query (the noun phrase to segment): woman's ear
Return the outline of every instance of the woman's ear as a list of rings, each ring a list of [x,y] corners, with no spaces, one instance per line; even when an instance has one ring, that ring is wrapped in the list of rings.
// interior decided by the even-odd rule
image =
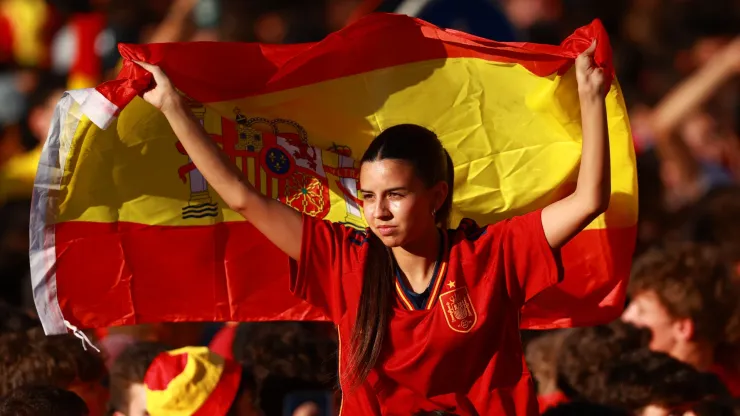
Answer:
[[[447,183],[443,181],[440,181],[434,186],[433,191],[434,210],[439,211],[442,207],[446,199],[449,192],[449,187]]]

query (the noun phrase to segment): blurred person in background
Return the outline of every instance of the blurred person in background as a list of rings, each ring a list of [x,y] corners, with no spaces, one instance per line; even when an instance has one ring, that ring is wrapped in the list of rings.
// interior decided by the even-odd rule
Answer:
[[[561,346],[563,341],[569,332],[566,330],[553,330],[539,334],[532,340],[527,345],[525,349],[525,357],[536,384],[539,407],[541,412],[562,402],[568,400],[558,388],[557,383],[557,364]]]
[[[48,385],[72,391],[83,399],[87,405],[91,416],[99,416],[104,414],[109,391],[103,386],[107,375],[102,356],[94,351],[87,351],[82,348],[80,340],[71,335],[46,336],[41,328],[34,328],[27,331],[10,333],[0,336],[0,396],[7,395],[14,389],[26,386]]]
[[[737,287],[733,285],[730,270],[714,247],[688,243],[673,245],[663,249],[655,249],[643,255],[634,265],[628,291],[631,300],[623,314],[622,319],[637,326],[648,328],[652,334],[650,348],[670,355],[693,366],[699,370],[717,372],[735,397],[740,394],[740,377],[734,363],[722,363],[717,361],[716,348],[723,341],[737,303]]]
[[[714,188],[728,185],[739,178],[735,175],[740,172],[740,142],[736,134],[736,128],[722,116],[723,105],[711,105],[712,99],[721,97],[727,91],[721,90],[740,74],[740,36],[723,46],[713,49],[701,66],[676,86],[657,104],[644,121],[642,138],[655,146],[661,161],[660,175],[665,186],[664,203],[667,211],[675,211],[696,202]]]
[[[693,367],[666,354],[642,348],[624,354],[609,366],[605,374],[607,390],[599,403],[623,408],[641,416],[670,416],[674,415],[697,416],[699,409],[712,409],[708,415],[729,416],[733,414],[731,397],[728,390],[715,374],[699,372]]]
[[[158,355],[171,349],[165,344],[154,342],[135,342],[124,349],[116,358],[109,371],[110,375],[109,380],[110,398],[108,406],[108,415],[117,416],[146,416],[146,392],[144,382],[147,370]]]
[[[63,77],[37,74],[35,90],[27,97],[28,108],[18,130],[30,150],[14,154],[4,165],[0,166],[0,296],[16,306],[32,307],[33,303],[30,292],[31,284],[29,279],[28,238],[30,201],[37,168],[42,150],[53,116],[55,106],[64,91],[65,81]]]
[[[38,328],[42,325],[39,320],[34,318],[28,313],[18,307],[10,305],[6,302],[0,299],[0,336],[6,334],[24,332],[33,328]]]
[[[652,351],[648,348],[649,332],[616,322],[608,326],[575,329],[567,336],[563,343],[558,364],[558,385],[566,397],[555,406],[568,402],[587,402],[623,410],[631,414],[665,416],[676,414],[689,415],[693,408],[701,402],[706,408],[711,404],[727,413],[731,411],[732,402],[728,390],[716,375],[699,371],[690,365],[663,353]]]
[[[556,356],[556,370],[557,388],[563,395],[556,400],[551,400],[544,404],[552,406],[560,403],[577,400],[585,400],[607,405],[609,401],[602,398],[609,394],[610,388],[607,384],[606,375],[612,365],[622,356],[629,352],[647,348],[650,342],[651,336],[650,331],[624,322],[615,321],[607,325],[570,329],[565,332]],[[542,406],[543,410],[548,406]]]
[[[301,379],[322,384],[325,388],[332,388],[337,386],[338,369],[336,331],[331,323],[321,322],[251,322],[238,324],[234,338],[233,349],[234,359],[251,368],[259,382],[269,375]]]
[[[28,109],[23,124],[22,130],[32,149],[11,159],[0,169],[0,205],[10,199],[30,199],[41,151],[48,135],[57,102],[60,100],[65,90],[66,78],[49,74],[41,74],[36,87],[28,98]]]
[[[0,399],[0,416],[89,416],[91,415],[86,404],[77,394],[57,387],[47,386],[26,386],[15,389],[6,396]]]
[[[265,323],[240,323],[236,328],[233,341],[233,358],[252,369],[260,392],[260,402],[263,410],[269,416],[282,407],[283,401],[295,399],[295,405],[299,406],[300,396],[310,403],[314,400],[313,404],[323,409],[339,408],[341,399],[338,383],[338,371],[337,336],[335,327],[327,322],[275,322]],[[313,396],[307,398],[300,393],[308,390],[314,392]],[[304,409],[312,405],[307,404]]]

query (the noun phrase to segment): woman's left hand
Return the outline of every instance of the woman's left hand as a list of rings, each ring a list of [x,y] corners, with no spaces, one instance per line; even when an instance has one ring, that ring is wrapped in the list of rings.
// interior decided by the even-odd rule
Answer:
[[[602,69],[598,67],[594,64],[593,57],[596,47],[596,40],[594,40],[589,48],[578,56],[575,63],[577,80],[579,93],[580,97],[595,98],[603,98],[604,86],[605,77]]]

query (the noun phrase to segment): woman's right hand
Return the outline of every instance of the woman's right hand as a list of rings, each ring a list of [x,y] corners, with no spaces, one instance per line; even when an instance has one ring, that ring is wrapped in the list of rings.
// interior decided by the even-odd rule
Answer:
[[[154,86],[143,94],[143,99],[165,113],[176,106],[178,102],[181,98],[173,86],[170,80],[161,68],[155,65],[139,61],[133,61],[138,65],[150,72],[154,78],[153,82]]]

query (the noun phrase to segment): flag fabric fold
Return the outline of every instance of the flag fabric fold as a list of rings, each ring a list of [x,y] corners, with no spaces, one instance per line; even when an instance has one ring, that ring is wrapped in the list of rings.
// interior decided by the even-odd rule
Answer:
[[[622,309],[634,245],[637,216],[637,186],[634,151],[624,101],[613,69],[608,36],[599,21],[579,29],[559,46],[497,42],[434,26],[420,20],[400,15],[375,13],[317,43],[292,45],[221,43],[181,43],[119,46],[124,62],[119,78],[91,89],[69,91],[59,103],[37,172],[31,220],[31,263],[35,302],[47,334],[65,332],[68,325],[86,328],[153,322],[204,321],[320,320],[326,317],[288,292],[288,258],[221,201],[189,159],[162,115],[138,96],[150,86],[152,76],[132,61],[139,60],[161,66],[188,101],[197,120],[258,190],[304,213],[361,229],[365,227],[358,192],[358,159],[374,136],[391,125],[417,123],[436,131],[455,163],[454,226],[465,216],[485,225],[536,209],[563,197],[574,189],[581,150],[580,111],[573,63],[578,54],[597,38],[596,63],[604,68],[610,88],[606,97],[612,159],[612,195],[609,209],[562,249],[564,281],[530,301],[522,310],[521,327],[533,329],[595,324],[615,318]]]

